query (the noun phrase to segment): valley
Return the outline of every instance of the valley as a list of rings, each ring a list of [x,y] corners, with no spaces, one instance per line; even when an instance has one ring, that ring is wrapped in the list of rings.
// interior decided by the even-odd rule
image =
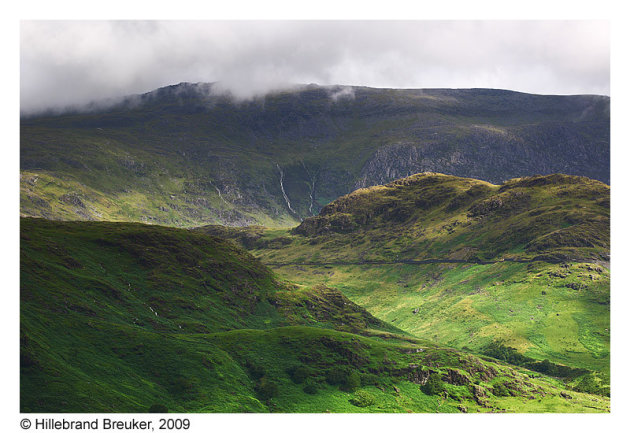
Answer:
[[[20,410],[33,413],[260,412],[450,412],[609,412],[611,391],[609,98],[595,95],[549,96],[488,89],[378,89],[363,87],[306,85],[241,101],[217,91],[212,83],[181,83],[104,105],[60,113],[49,112],[21,119],[20,190]]]
[[[605,390],[609,383],[610,295],[608,186],[585,178],[553,175],[511,180],[499,187],[472,180],[429,173],[415,175],[386,185],[356,191],[333,202],[319,214],[293,229],[203,227],[198,230],[232,239],[247,248],[284,278],[304,285],[323,284],[338,288],[349,298],[382,320],[414,335],[442,345],[481,352],[495,341],[539,361],[546,360],[592,371]]]
[[[136,224],[93,222],[57,222],[23,218],[21,232],[21,410],[25,412],[299,412],[541,412],[585,412],[609,410],[609,398],[579,387],[584,371],[568,369],[564,378],[550,376],[469,351],[450,348],[415,336],[377,318],[334,289],[322,285],[300,286],[280,281],[257,260],[229,242],[194,231]]]

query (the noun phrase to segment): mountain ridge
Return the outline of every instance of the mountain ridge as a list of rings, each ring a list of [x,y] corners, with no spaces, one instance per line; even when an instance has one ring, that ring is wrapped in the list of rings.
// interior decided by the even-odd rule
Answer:
[[[316,213],[329,202],[359,187],[380,184],[417,172],[434,171],[497,182],[518,176],[558,172],[583,175],[609,182],[609,98],[596,96],[547,96],[488,89],[379,89],[345,86],[306,86],[290,92],[278,92],[247,101],[235,102],[225,95],[211,95],[211,85],[187,84],[162,88],[134,98],[130,102],[96,112],[22,118],[21,127],[22,215],[62,219],[102,219],[145,222],[179,226],[192,226],[206,224],[288,226]],[[35,178],[46,179],[46,183],[32,184]]]
[[[584,177],[553,174],[512,179],[499,185],[477,180],[435,173],[421,173],[383,185],[360,189],[339,198],[322,208],[319,215],[305,219],[288,233],[267,239],[263,228],[226,229],[216,226],[197,229],[225,237],[232,237],[249,249],[267,248],[273,243],[282,248],[286,258],[290,257],[292,246],[299,255],[300,245],[315,251],[319,261],[326,257],[347,262],[374,263],[393,260],[410,263],[431,260],[459,260],[480,263],[502,261],[541,261],[560,262],[568,260],[607,261],[609,248],[609,215],[610,187],[601,182]],[[343,257],[334,248],[343,244],[354,246]]]

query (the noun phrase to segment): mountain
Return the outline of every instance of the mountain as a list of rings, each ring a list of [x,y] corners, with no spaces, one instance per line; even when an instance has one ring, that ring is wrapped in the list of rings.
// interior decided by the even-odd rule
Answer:
[[[197,229],[207,233],[235,239],[248,249],[273,251],[281,248],[284,262],[298,264],[336,261],[348,263],[442,261],[481,263],[503,261],[544,261],[556,263],[564,261],[608,261],[610,245],[610,187],[604,183],[584,177],[555,174],[512,179],[498,185],[478,180],[434,173],[420,173],[384,185],[360,189],[339,198],[322,208],[319,215],[308,218],[293,229],[266,229],[261,227],[231,228],[220,226],[206,226]]]
[[[601,182],[583,177],[554,174],[511,179],[499,185],[477,180],[432,173],[420,173],[385,185],[357,190],[334,201],[293,229],[203,227],[196,230],[234,240],[286,278],[304,285],[324,284],[340,289],[342,293],[380,319],[414,335],[438,344],[523,362],[522,357],[587,369],[601,386],[598,392],[607,392],[610,360],[610,209],[610,187]]]
[[[20,336],[20,407],[22,412],[429,412],[514,411],[609,412],[609,398],[594,394],[584,370],[530,360],[519,366],[499,361],[501,346],[492,358],[443,347],[414,337],[372,316],[336,290],[325,286],[307,287],[281,282],[265,265],[232,243],[197,231],[131,223],[91,222],[59,222],[24,217],[21,221]]]
[[[292,231],[316,240],[322,251],[331,251],[338,238],[354,246],[349,253],[362,260],[379,259],[465,259],[471,261],[518,259],[547,260],[607,260],[610,243],[609,231],[610,223],[610,188],[601,182],[582,177],[559,175],[538,176],[508,180],[499,186],[476,180],[429,173],[424,173],[398,180],[386,185],[359,190],[338,199],[323,208],[318,216],[307,219]]]
[[[21,215],[66,220],[135,221],[187,227],[207,224],[291,226],[314,214],[331,201],[358,188],[381,184],[418,172],[433,171],[498,183],[514,177],[556,173],[585,176],[609,183],[609,97],[589,95],[547,96],[488,89],[430,89],[414,90],[308,85],[247,100],[236,100],[215,90],[215,85],[182,83],[130,98],[106,108],[99,107],[63,114],[50,113],[21,119]]]
[[[609,412],[610,378],[610,273],[609,98],[591,95],[547,96],[486,89],[437,89],[411,90],[309,85],[238,101],[212,84],[181,83],[114,103],[66,113],[48,113],[21,119],[20,372],[22,412],[479,412]]]

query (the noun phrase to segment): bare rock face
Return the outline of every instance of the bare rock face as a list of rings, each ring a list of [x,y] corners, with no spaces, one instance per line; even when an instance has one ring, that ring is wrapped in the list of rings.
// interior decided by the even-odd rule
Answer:
[[[470,379],[464,374],[456,370],[448,369],[447,374],[443,376],[443,380],[450,384],[460,386],[466,385],[470,384]]]
[[[421,385],[424,385],[427,381],[429,377],[432,372],[431,370],[423,370],[416,368],[410,372],[408,378],[410,382]]]
[[[488,398],[487,394],[483,388],[477,385],[473,385],[472,390],[474,399],[477,404],[483,407],[487,407],[486,399]]]
[[[610,178],[608,165],[609,149],[606,145],[603,154],[590,158],[583,158],[592,152],[591,142],[582,135],[591,126],[559,123],[547,120],[536,125],[499,125],[488,123],[450,123],[424,114],[423,119],[397,130],[400,141],[382,145],[373,152],[364,164],[353,187],[360,188],[381,184],[415,173],[429,171],[465,177],[474,177],[498,184],[507,179],[523,176],[523,172],[542,174],[560,173],[584,175],[608,183]],[[582,99],[578,104],[585,104],[583,111],[587,117],[596,116],[601,121],[598,138],[606,142],[609,136],[609,122],[605,120],[608,109],[603,106],[601,97],[589,101]],[[585,121],[585,115],[579,115],[575,121],[580,122]]]
[[[78,195],[71,193],[67,194],[65,194],[60,197],[60,200],[65,203],[80,208],[85,208],[85,205]]]

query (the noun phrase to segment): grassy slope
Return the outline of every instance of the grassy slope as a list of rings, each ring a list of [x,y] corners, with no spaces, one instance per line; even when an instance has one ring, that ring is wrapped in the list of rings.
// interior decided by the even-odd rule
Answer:
[[[340,198],[323,208],[319,216],[308,218],[293,230],[267,229],[256,227],[237,229],[208,226],[199,230],[236,239],[249,249],[255,250],[270,263],[280,256],[283,263],[350,262],[446,259],[471,261],[530,260],[563,261],[570,260],[607,261],[609,248],[609,187],[603,183],[582,177],[560,175],[538,176],[507,181],[501,185],[494,185],[481,181],[425,172],[381,186],[361,189]]]
[[[354,98],[331,99],[334,88],[311,87],[300,91],[268,95],[264,99],[238,103],[216,96],[207,98],[209,90],[185,84],[159,90],[104,111],[24,118],[21,123],[22,214],[67,220],[88,219],[148,222],[184,227],[205,224],[288,226],[316,213],[324,205],[355,188],[357,182],[378,183],[419,171],[432,170],[498,181],[515,176],[562,171],[608,180],[608,98],[581,96],[545,96],[486,90],[403,90],[356,88]],[[283,170],[284,188],[297,215],[289,210],[281,192],[279,167]],[[419,148],[413,159],[403,150],[412,145]],[[411,166],[398,166],[410,158],[415,161]],[[378,177],[386,171],[393,174],[385,180]]]
[[[558,380],[485,360],[410,337],[368,314],[333,289],[320,287],[309,290],[278,282],[263,265],[230,243],[199,233],[178,229],[122,223],[55,222],[37,219],[23,219],[21,223],[21,410],[27,412],[145,412],[152,404],[163,404],[171,411],[207,412],[328,411],[488,411],[492,410],[589,412],[609,410],[609,399],[570,391]],[[442,376],[450,399],[423,393],[418,383],[432,375]],[[371,403],[368,407],[353,406],[349,401],[360,398]],[[303,378],[289,373],[300,366]],[[498,390],[512,389],[513,397]]]
[[[530,357],[593,370],[604,380],[608,382],[610,325],[609,316],[609,273],[607,261],[609,250],[609,187],[586,178],[554,175],[512,180],[498,186],[479,181],[424,173],[383,186],[360,190],[339,199],[323,209],[319,216],[306,220],[293,231],[207,227],[202,230],[235,239],[267,263],[293,264],[273,267],[283,277],[305,285],[324,284],[335,287],[376,316],[414,335],[441,344],[480,351],[492,340],[501,341]],[[466,260],[470,263],[414,264],[360,264],[367,260],[390,262],[438,258]],[[508,260],[538,260],[531,263],[515,263]],[[493,262],[488,264],[474,263],[479,260]]]
[[[508,181],[499,186],[476,180],[437,174],[426,173],[412,176],[381,186],[358,190],[340,198],[322,209],[320,215],[305,220],[293,232],[304,237],[301,244],[317,245],[311,249],[311,254],[319,253],[318,257],[352,261],[373,260],[424,260],[433,258],[475,260],[524,259],[607,259],[606,253],[609,248],[609,187],[597,181],[582,177],[559,175],[539,176]],[[349,244],[353,247],[340,252],[338,246]]]
[[[338,288],[348,297],[378,317],[416,336],[444,345],[481,351],[492,340],[499,340],[530,357],[598,371],[607,378],[610,358],[609,271],[598,265],[571,263],[565,269],[558,265],[538,264],[531,268],[524,264],[503,263],[492,265],[350,265],[325,268],[318,266],[285,266],[274,268],[278,274],[305,285],[324,284]],[[566,286],[572,283],[590,279],[590,274],[596,279],[584,289],[578,291]],[[549,274],[566,274],[568,278],[559,278]]]

